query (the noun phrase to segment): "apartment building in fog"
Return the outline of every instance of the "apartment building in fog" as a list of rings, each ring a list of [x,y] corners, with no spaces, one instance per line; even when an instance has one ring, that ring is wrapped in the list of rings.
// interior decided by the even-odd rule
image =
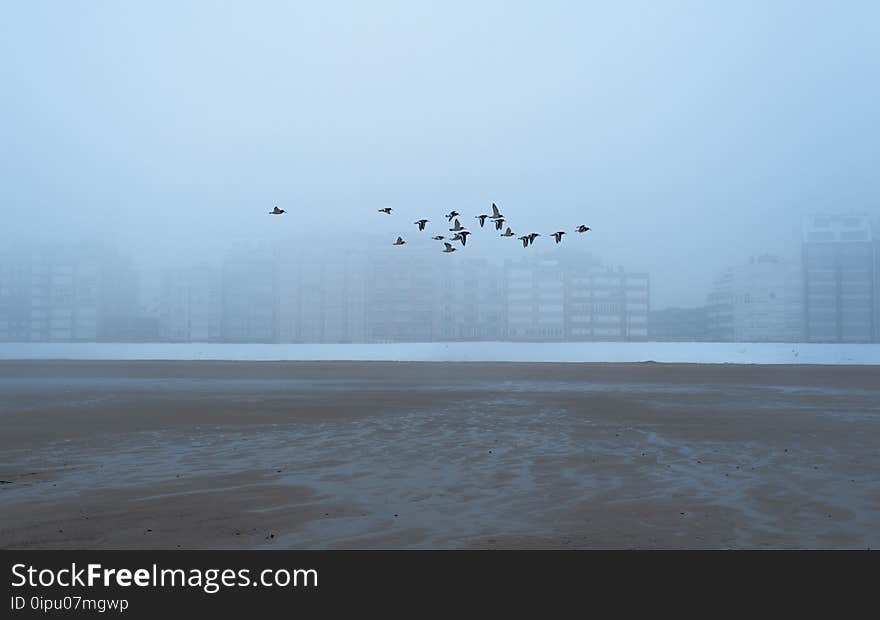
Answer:
[[[873,294],[874,302],[874,342],[880,342],[880,217],[874,221],[872,233],[874,241],[874,265],[873,269],[874,275]]]
[[[268,343],[277,341],[277,268],[275,251],[261,248],[240,248],[229,253],[223,261],[221,271],[221,340],[225,342],[241,342]]]
[[[159,324],[160,340],[174,342],[217,342],[221,340],[222,310],[221,282],[220,271],[218,267],[209,263],[200,263],[188,268],[167,272],[162,275],[160,288]]]
[[[800,342],[803,338],[803,290],[799,263],[772,255],[762,255],[748,259],[746,263],[728,268],[715,281],[707,299],[707,334],[710,341],[761,342]]]
[[[453,258],[438,255],[437,247],[420,247],[415,245],[398,247],[377,244],[370,249],[365,261],[365,342],[429,342],[437,339],[435,335],[436,322],[434,318],[438,296],[442,295],[438,281],[443,268],[449,267],[449,260],[444,264],[440,263],[440,258]]]
[[[802,223],[802,243],[805,339],[810,342],[871,342],[878,339],[877,278],[876,250],[870,218],[864,215],[828,215],[805,217]]]
[[[132,327],[138,325],[138,277],[130,259],[112,249],[95,245],[56,248],[7,249],[0,257],[0,341],[61,342],[136,339],[142,334]]]
[[[277,293],[278,341],[292,343],[340,343],[363,342],[365,338],[365,275],[364,252],[360,250],[335,247],[327,249],[319,243],[316,247],[300,248],[296,246],[285,247],[278,253]]]
[[[630,341],[647,339],[650,288],[648,273],[626,273],[621,266],[616,271],[610,268],[573,266],[568,277],[568,318],[567,339],[572,340],[590,340],[594,341],[615,340]]]
[[[434,326],[433,335],[437,341],[496,341],[505,338],[505,314],[503,270],[499,264],[483,258],[468,259],[456,257],[448,262],[438,273],[438,290],[434,296],[435,303],[433,313]]]
[[[588,255],[564,252],[528,255],[505,264],[507,338],[511,340],[541,341],[647,340],[647,322],[650,289],[648,273],[626,273],[621,267],[616,270],[604,266]]]
[[[345,343],[368,342],[645,340],[647,335],[649,276],[605,267],[591,257],[561,248],[546,252],[524,251],[522,256],[506,262],[460,252],[444,255],[436,243],[394,247],[384,239],[359,244],[323,243],[239,247],[218,260],[197,262],[167,270],[160,275],[156,307],[147,312],[139,307],[139,277],[130,260],[117,252],[98,247],[69,250],[33,250],[0,254],[0,341],[134,341],[262,343]]]
[[[504,279],[506,290],[507,338],[511,340],[552,341],[561,341],[565,339],[566,318],[565,307],[566,295],[564,263],[559,257],[547,255],[531,255],[506,263]]]

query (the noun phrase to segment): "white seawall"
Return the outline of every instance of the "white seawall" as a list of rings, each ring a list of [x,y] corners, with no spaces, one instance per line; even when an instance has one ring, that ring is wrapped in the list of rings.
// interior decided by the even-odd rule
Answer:
[[[0,343],[0,360],[176,360],[307,361],[336,360],[359,361],[511,362],[632,362],[764,364],[841,364],[880,365],[880,344],[728,343],[656,343],[652,342],[612,343],[555,343],[455,342],[447,343],[337,344],[100,343]]]

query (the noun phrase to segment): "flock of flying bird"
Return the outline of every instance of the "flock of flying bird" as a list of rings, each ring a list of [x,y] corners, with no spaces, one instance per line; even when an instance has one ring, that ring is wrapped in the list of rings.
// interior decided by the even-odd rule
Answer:
[[[444,241],[444,253],[450,253],[456,251],[451,242],[458,241],[466,247],[467,237],[472,233],[462,226],[459,219],[460,213],[454,210],[445,215],[447,221],[454,225],[447,230],[455,234],[446,241],[447,237],[443,235],[438,235],[431,237],[434,241]],[[487,219],[494,222],[496,231],[501,231],[506,220],[500,212],[497,206],[493,201],[491,215],[483,214],[475,216],[479,223],[480,228],[484,227]],[[524,248],[531,246],[540,234],[533,232],[516,238],[522,241]],[[414,222],[419,231],[424,231],[429,219],[419,219]],[[558,231],[551,233],[557,244],[561,242],[565,231]],[[512,237],[516,236],[508,225],[504,232],[499,235],[502,237]],[[583,224],[574,229],[579,233],[587,232],[591,229]],[[403,245],[407,243],[399,235],[396,241],[391,245]],[[389,206],[377,211],[390,215],[393,211]]]
[[[459,241],[464,247],[471,232],[461,225],[458,218],[461,214],[453,210],[445,215],[448,222],[453,223],[453,227],[447,230],[456,234],[446,241],[447,237],[443,235],[432,236],[431,240],[443,241],[445,246],[444,253],[450,253],[457,250],[450,242]],[[474,216],[479,222],[479,228],[483,228],[487,219],[494,222],[496,231],[502,230],[506,219],[500,212],[497,206],[493,201],[492,206],[492,215],[484,214]],[[523,247],[526,248],[533,244],[540,233],[533,232],[516,238],[523,242]],[[414,222],[419,231],[424,231],[426,224],[431,220],[425,219],[419,219]],[[557,231],[550,234],[558,245],[561,241],[565,231]],[[508,225],[504,232],[499,235],[502,237],[512,237],[516,236]],[[588,226],[580,225],[574,231],[578,233],[583,233],[591,230]],[[407,244],[405,240],[400,235],[392,245],[398,246]],[[280,215],[285,213],[286,211],[275,206],[274,210],[268,213],[274,215]],[[392,215],[392,207],[385,207],[377,210],[381,213]]]

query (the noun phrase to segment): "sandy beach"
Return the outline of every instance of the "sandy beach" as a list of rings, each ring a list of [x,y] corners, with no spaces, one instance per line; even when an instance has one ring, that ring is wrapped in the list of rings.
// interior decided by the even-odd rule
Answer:
[[[0,548],[761,548],[877,548],[880,538],[880,367],[759,365],[320,362],[1,361],[0,376]]]

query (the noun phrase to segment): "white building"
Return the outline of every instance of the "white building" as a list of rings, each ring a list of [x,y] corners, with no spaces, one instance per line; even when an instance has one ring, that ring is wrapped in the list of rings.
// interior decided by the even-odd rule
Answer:
[[[750,258],[747,263],[727,269],[714,283],[707,302],[707,327],[710,339],[718,341],[757,342],[797,342],[803,340],[803,286],[800,266],[796,261],[785,260],[773,255],[764,255]]]
[[[505,272],[508,338],[512,340],[552,341],[643,340],[647,338],[647,320],[649,308],[649,276],[644,273],[627,273],[620,268],[616,271],[604,267],[590,256],[572,252],[557,251],[523,258],[506,264]]]
[[[579,265],[572,268],[569,276],[568,297],[568,336],[570,340],[643,340],[647,338],[647,320],[649,309],[649,276],[644,273],[626,273],[620,268],[616,271],[596,265]]]
[[[544,341],[563,340],[565,336],[565,275],[562,261],[558,257],[538,256],[529,256],[507,263],[505,269],[507,320],[507,337],[511,340],[525,340]]]

